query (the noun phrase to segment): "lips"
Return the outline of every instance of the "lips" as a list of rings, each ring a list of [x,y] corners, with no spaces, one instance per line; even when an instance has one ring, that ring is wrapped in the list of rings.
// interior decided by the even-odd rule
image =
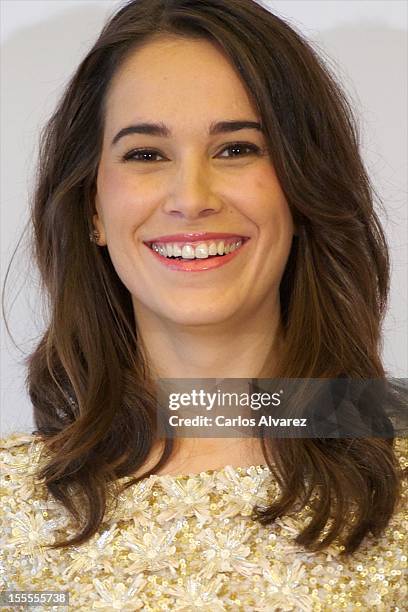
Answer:
[[[168,235],[156,236],[143,241],[146,245],[150,246],[154,243],[174,243],[193,244],[193,243],[206,241],[214,239],[214,240],[237,239],[247,240],[250,237],[236,233],[210,232],[195,232],[193,233],[183,233]]]
[[[245,247],[249,237],[238,234],[215,232],[199,232],[157,236],[144,242],[156,261],[171,270],[183,272],[203,272],[222,267],[237,257]],[[217,242],[220,256],[215,256],[214,248]],[[207,243],[211,243],[210,250],[206,250]],[[173,250],[177,248],[177,255]],[[228,245],[224,250],[224,244]],[[231,242],[231,248],[228,247]],[[196,256],[194,260],[194,251]]]

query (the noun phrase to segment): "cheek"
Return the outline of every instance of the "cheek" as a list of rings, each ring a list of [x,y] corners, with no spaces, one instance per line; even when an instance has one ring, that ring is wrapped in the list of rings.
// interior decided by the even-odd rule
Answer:
[[[150,212],[148,203],[149,199],[145,196],[142,187],[135,185],[134,177],[129,177],[129,173],[125,173],[119,169],[113,168],[101,173],[98,179],[98,193],[103,213],[103,217],[107,233],[112,235],[119,234],[124,237],[124,233],[128,233],[135,229],[148,218]]]
[[[244,194],[243,205],[245,209],[245,214],[256,223],[260,229],[271,230],[274,234],[278,228],[282,231],[291,233],[293,231],[292,216],[287,202],[274,171],[269,164],[265,168],[261,169],[251,176],[251,180],[245,185],[240,197]]]
[[[103,173],[101,177],[100,186],[101,190],[105,197],[105,199],[116,204],[121,202],[130,200],[133,195],[137,194],[135,187],[134,181],[130,175],[129,177],[129,172],[125,172],[119,167],[113,165]]]

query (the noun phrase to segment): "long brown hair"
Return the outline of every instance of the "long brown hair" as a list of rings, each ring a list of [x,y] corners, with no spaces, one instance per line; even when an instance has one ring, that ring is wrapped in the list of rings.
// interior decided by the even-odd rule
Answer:
[[[112,16],[69,82],[56,109],[41,134],[37,180],[32,205],[33,250],[49,305],[49,326],[35,350],[27,359],[27,385],[34,409],[36,430],[49,452],[49,460],[40,473],[50,493],[70,511],[79,524],[76,537],[53,545],[52,549],[85,542],[97,531],[105,513],[107,485],[144,467],[155,438],[155,399],[147,363],[135,327],[131,298],[114,269],[107,250],[90,242],[97,170],[101,151],[106,95],[111,79],[128,55],[157,36],[169,35],[210,40],[225,52],[238,72],[261,118],[275,170],[298,229],[280,287],[281,317],[285,340],[275,376],[285,378],[331,378],[340,374],[355,378],[385,378],[380,355],[381,329],[389,288],[389,257],[385,237],[374,207],[375,194],[360,157],[358,131],[350,106],[329,69],[307,41],[283,20],[252,0],[131,0]],[[276,473],[281,486],[281,496],[262,512],[255,512],[253,518],[267,525],[292,509],[299,498],[305,503],[319,484],[321,493],[311,520],[295,541],[311,550],[321,550],[341,535],[345,554],[355,551],[368,533],[382,534],[395,510],[402,482],[391,439],[357,439],[273,439],[273,446],[264,440],[265,460]],[[166,440],[162,457],[153,469],[127,483],[127,487],[164,466],[173,449],[171,438]],[[357,511],[355,523],[347,533],[346,505],[354,505]],[[75,486],[83,502],[75,504],[69,491]],[[319,540],[332,512],[334,520],[324,539]]]

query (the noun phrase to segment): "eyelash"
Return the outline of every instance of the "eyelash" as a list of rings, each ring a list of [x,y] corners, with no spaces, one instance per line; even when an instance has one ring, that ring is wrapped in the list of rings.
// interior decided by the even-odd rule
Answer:
[[[151,160],[140,159],[136,159],[134,156],[137,154],[149,154],[160,155],[159,152],[152,149],[134,149],[125,154],[122,159],[124,161],[131,161],[145,163],[156,163]],[[221,153],[227,150],[237,148],[245,148],[251,151],[250,155],[262,155],[262,150],[258,146],[248,143],[236,142],[238,143],[233,143],[225,147],[221,151]],[[234,156],[223,159],[233,159],[237,157],[242,157],[242,155]]]

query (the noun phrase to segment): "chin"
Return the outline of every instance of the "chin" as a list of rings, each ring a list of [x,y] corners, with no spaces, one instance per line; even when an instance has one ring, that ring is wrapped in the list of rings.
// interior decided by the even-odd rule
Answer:
[[[156,313],[160,316],[179,325],[191,326],[210,325],[215,325],[220,324],[231,318],[236,313],[236,308],[227,308],[221,309],[210,305],[207,307],[197,307],[192,304],[189,308],[167,310],[166,312]]]

